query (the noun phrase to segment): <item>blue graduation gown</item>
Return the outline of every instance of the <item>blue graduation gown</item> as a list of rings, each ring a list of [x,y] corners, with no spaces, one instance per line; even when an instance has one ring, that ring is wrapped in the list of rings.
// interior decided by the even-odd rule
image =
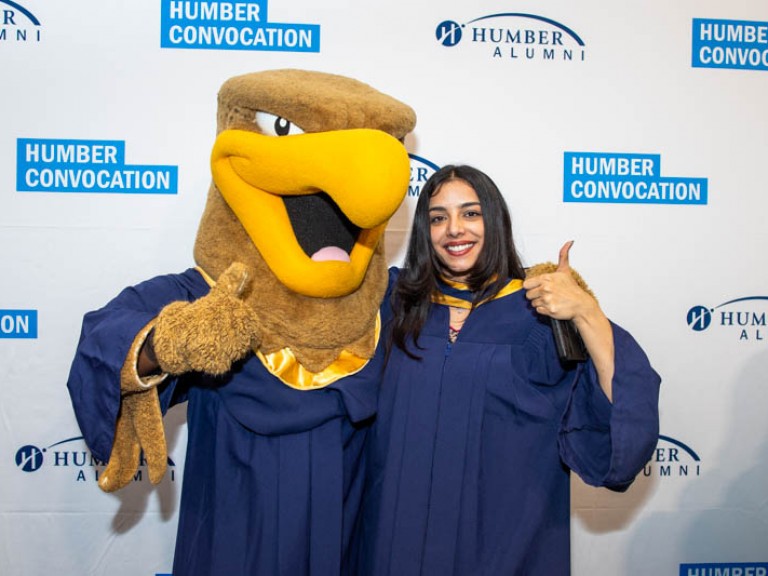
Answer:
[[[363,474],[362,458],[367,422],[374,413],[383,359],[380,351],[362,370],[320,390],[301,391],[288,387],[268,372],[253,354],[235,365],[228,375],[218,378],[193,373],[170,379],[159,389],[163,411],[173,404],[187,401],[188,445],[185,463],[173,574],[177,576],[232,575],[336,576],[341,572],[360,504]],[[80,340],[67,383],[80,428],[94,456],[103,462],[109,459],[120,400],[119,372],[135,335],[169,302],[179,300],[193,301],[209,292],[209,287],[197,271],[190,269],[182,274],[162,276],[124,290],[106,306],[85,316]]]
[[[362,523],[358,536],[355,575],[430,576],[562,576],[570,574],[569,529],[570,504],[569,473],[574,470],[588,484],[624,491],[650,458],[658,438],[658,395],[660,380],[635,340],[618,326],[612,324],[616,355],[612,405],[600,389],[592,362],[566,367],[559,362],[549,321],[534,312],[521,290],[480,306],[469,315],[455,344],[447,343],[449,314],[447,306],[433,305],[418,342],[422,349],[410,347],[422,360],[414,360],[395,348],[388,362],[380,394],[377,418],[369,437],[368,470]]]

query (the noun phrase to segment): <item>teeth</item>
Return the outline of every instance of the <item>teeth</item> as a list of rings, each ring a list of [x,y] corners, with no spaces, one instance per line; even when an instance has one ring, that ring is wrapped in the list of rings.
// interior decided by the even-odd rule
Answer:
[[[450,252],[460,252],[465,250],[471,247],[473,243],[466,243],[468,244],[446,246],[446,250]]]

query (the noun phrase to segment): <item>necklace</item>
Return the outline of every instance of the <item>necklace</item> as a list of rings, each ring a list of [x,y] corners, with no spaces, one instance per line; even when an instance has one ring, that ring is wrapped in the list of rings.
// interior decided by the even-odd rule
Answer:
[[[469,309],[450,306],[449,309],[450,322],[453,324],[459,324],[463,323],[466,319],[470,311]]]
[[[450,342],[454,343],[456,340],[462,327],[466,320],[470,311],[469,309],[449,306],[449,333],[448,337]]]

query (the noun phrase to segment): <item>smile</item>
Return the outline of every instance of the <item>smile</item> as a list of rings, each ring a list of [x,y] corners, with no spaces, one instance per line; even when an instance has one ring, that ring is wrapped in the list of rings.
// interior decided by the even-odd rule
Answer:
[[[446,251],[454,255],[462,255],[466,252],[470,250],[474,245],[474,243],[464,243],[466,244],[448,245],[445,247]]]

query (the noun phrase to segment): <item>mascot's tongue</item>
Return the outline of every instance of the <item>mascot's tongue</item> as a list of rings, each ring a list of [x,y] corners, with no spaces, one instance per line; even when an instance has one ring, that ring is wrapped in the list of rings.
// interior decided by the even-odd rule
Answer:
[[[311,260],[316,261],[337,261],[350,262],[350,257],[348,253],[339,247],[333,246],[327,246],[317,251],[311,256]]]

